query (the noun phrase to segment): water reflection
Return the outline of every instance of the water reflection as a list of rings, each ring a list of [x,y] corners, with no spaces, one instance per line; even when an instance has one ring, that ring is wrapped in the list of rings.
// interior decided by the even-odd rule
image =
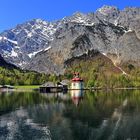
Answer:
[[[71,97],[73,102],[77,107],[78,105],[82,100],[83,98],[83,90],[70,90]]]
[[[84,93],[80,91],[76,90],[66,94],[61,93],[47,94],[41,94],[36,92],[26,93],[0,93],[0,140],[23,140],[21,139],[27,140],[31,139],[36,140],[50,140],[48,139],[57,140],[101,140],[136,139],[140,139],[140,133],[139,135],[140,125],[140,91],[126,91],[104,92],[88,92]]]

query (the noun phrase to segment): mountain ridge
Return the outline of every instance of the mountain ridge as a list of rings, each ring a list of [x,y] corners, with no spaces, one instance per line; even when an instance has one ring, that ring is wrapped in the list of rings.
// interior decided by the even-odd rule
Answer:
[[[0,67],[2,67],[10,69],[19,69],[14,65],[6,62],[2,56],[0,54]]]
[[[74,57],[77,57],[82,55],[88,53],[88,51],[97,50],[106,57],[111,59],[115,66],[121,67],[128,62],[132,62],[135,67],[140,66],[139,60],[140,56],[140,48],[139,44],[140,34],[140,8],[126,8],[120,11],[117,7],[111,6],[103,6],[95,11],[94,13],[82,14],[84,13],[74,13],[72,16],[66,17],[61,20],[53,22],[49,22],[38,19],[32,20],[23,24],[19,25],[15,28],[0,34],[0,54],[9,62],[13,63],[22,68],[33,70],[40,72],[62,74],[65,70],[65,61],[66,61]]]

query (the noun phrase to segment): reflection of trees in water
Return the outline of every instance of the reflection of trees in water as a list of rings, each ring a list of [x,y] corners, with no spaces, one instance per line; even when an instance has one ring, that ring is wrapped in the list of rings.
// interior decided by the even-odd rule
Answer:
[[[66,94],[61,93],[43,94],[35,92],[24,92],[26,93],[22,92],[20,93],[16,92],[12,92],[10,93],[0,93],[0,115],[2,115],[11,111],[18,109],[19,107],[23,107],[25,108],[29,106],[33,106],[37,104],[47,104],[51,103],[51,104],[59,102],[61,103],[62,102],[69,102],[70,98],[66,96],[68,95]]]
[[[4,114],[5,113],[9,112],[18,108],[22,106],[22,107],[26,107],[30,105],[45,103],[49,102],[50,101],[46,98],[45,98],[38,93],[33,93],[35,92],[28,93],[29,92],[25,93],[0,93],[0,115]]]
[[[114,92],[104,92],[102,91],[98,92],[79,94],[81,93],[67,94],[63,95],[62,93],[54,94],[25,93],[0,94],[0,99],[1,121],[4,121],[0,125],[0,131],[2,134],[10,132],[8,136],[12,135],[18,131],[22,136],[26,135],[29,137],[33,135],[38,138],[36,134],[41,137],[42,136],[50,135],[54,139],[65,139],[69,140],[78,139],[82,140],[91,139],[116,139],[139,138],[140,123],[140,91],[121,91],[117,90]],[[74,96],[77,97],[81,94],[82,98],[76,107],[72,100]],[[22,106],[23,107],[16,111],[13,111]],[[7,121],[8,123],[9,126],[7,126]],[[24,133],[22,132],[24,128]],[[32,133],[36,133],[35,135]]]
[[[47,125],[50,131],[52,139],[56,140],[60,139],[73,140],[71,133],[70,125],[69,124],[69,120],[62,115],[63,111],[65,107],[66,106],[62,103],[49,103],[51,104],[43,105],[39,105],[29,108],[28,109],[29,117],[32,118],[33,122],[36,122],[34,123],[39,124],[45,126]]]
[[[22,96],[24,102],[20,102],[23,100],[19,99],[18,105],[24,105],[24,109],[22,107],[17,110],[11,110],[5,114],[1,115],[0,118],[0,139],[12,139],[16,140],[23,139],[41,139],[48,140],[52,138],[53,139],[62,139],[62,137],[67,138],[65,139],[70,140],[74,139],[71,136],[71,131],[69,127],[69,121],[65,118],[62,115],[63,110],[64,108],[64,104],[51,98],[47,100],[46,96],[40,95],[41,94],[38,95],[35,93],[30,93],[30,95],[22,95],[21,98]],[[18,97],[18,94],[14,95],[11,95],[15,97],[10,101],[14,101],[14,99]],[[8,94],[3,100],[5,100],[9,99]],[[9,105],[13,105],[12,104],[9,100]],[[37,96],[36,100],[35,97],[31,97],[33,96]],[[31,101],[31,104],[27,102]],[[12,107],[17,107],[16,105]],[[33,103],[35,104],[33,106],[32,102]]]
[[[121,138],[122,140],[125,136],[125,139],[135,137],[135,138],[139,137],[139,134],[137,130],[140,130],[139,122],[140,120],[137,116],[140,116],[140,115],[138,111],[140,111],[140,91],[124,91],[126,90],[120,91],[119,90],[112,93],[113,92],[107,93],[103,92],[95,93],[88,93],[84,95],[84,98],[81,104],[80,103],[78,107],[76,107],[72,104],[68,104],[65,109],[64,113],[64,117],[65,116],[71,120],[71,126],[73,134],[76,139],[116,139]],[[136,114],[136,117],[133,116],[133,114]],[[133,131],[130,129],[134,129]],[[130,126],[132,127],[127,127]]]

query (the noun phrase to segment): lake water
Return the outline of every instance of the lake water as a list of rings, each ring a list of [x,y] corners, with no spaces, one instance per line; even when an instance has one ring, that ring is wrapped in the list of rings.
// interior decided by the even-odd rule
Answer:
[[[60,93],[43,94],[35,92],[16,93],[0,93],[0,140],[140,140],[140,90],[117,90],[115,91],[86,92],[82,93],[81,91],[72,91],[66,94]]]

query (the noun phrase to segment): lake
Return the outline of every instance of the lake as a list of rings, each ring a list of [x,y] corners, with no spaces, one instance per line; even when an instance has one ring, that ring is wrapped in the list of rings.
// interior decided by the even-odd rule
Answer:
[[[0,93],[0,140],[140,140],[140,90],[116,90],[114,91],[100,91],[92,92],[70,91],[70,93],[53,93],[49,94],[34,92],[10,92]]]

